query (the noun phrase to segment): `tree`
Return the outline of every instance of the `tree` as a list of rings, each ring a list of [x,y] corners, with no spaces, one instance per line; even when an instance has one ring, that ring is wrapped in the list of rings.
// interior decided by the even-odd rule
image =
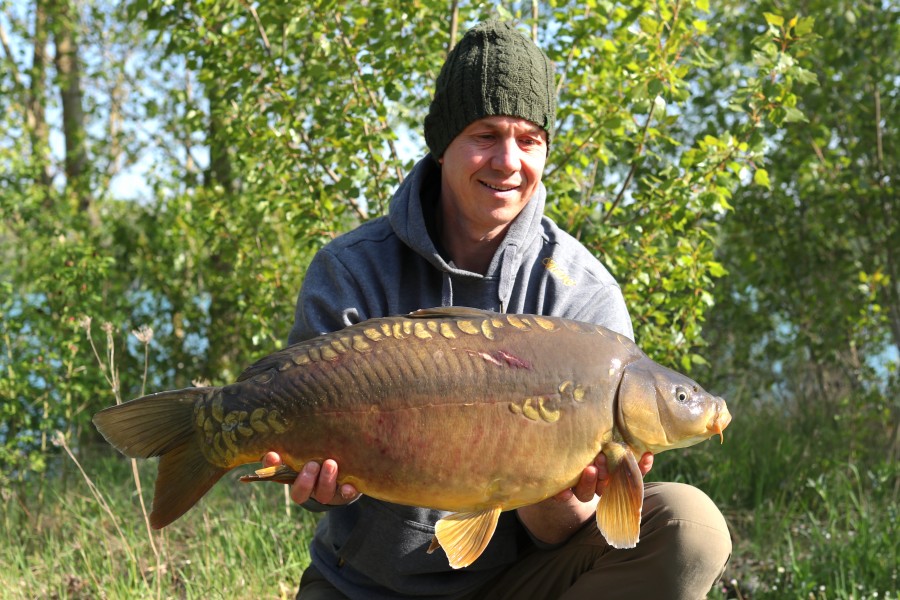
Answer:
[[[805,8],[817,15],[816,28],[831,33],[831,40],[812,46],[803,60],[811,73],[802,75],[822,82],[791,102],[790,121],[783,133],[769,140],[763,184],[742,190],[734,197],[734,215],[723,223],[720,258],[730,274],[717,293],[719,304],[712,338],[715,361],[735,384],[768,391],[776,381],[789,382],[788,397],[836,402],[846,397],[848,390],[887,385],[891,373],[890,347],[894,347],[894,369],[900,344],[900,273],[898,267],[900,240],[896,185],[900,171],[897,141],[898,121],[889,117],[899,109],[900,93],[895,66],[900,58],[900,8],[890,3],[811,2]],[[736,13],[729,14],[731,41],[740,60],[745,41],[758,33]],[[870,401],[879,405],[877,389]]]
[[[225,384],[257,356],[279,348],[288,332],[305,265],[316,248],[356,223],[385,213],[392,192],[424,148],[420,129],[436,75],[453,37],[453,30],[492,17],[519,19],[522,34],[536,36],[558,68],[559,122],[545,179],[550,192],[550,213],[606,262],[623,284],[642,346],[658,359],[688,368],[700,361],[701,327],[712,301],[712,280],[724,272],[712,254],[719,220],[727,220],[730,199],[763,158],[765,136],[774,136],[790,114],[800,66],[787,60],[810,36],[775,25],[757,40],[758,60],[737,60],[715,43],[716,22],[706,1],[663,3],[635,1],[581,5],[518,3],[492,10],[477,4],[390,0],[339,5],[328,1],[252,4],[237,0],[191,4],[133,0],[123,12],[101,3],[80,6],[74,15],[67,4],[42,4],[56,40],[55,78],[8,50],[5,61],[17,67],[18,79],[0,74],[0,85],[17,93],[2,97],[4,120],[26,134],[0,149],[3,224],[0,241],[9,293],[1,367],[18,374],[7,390],[17,424],[2,440],[7,447],[17,444],[26,429],[82,425],[102,401],[103,378],[91,367],[83,316],[113,323],[128,398],[138,393],[143,354],[127,333],[145,323],[155,330],[148,373],[151,388],[185,386],[198,377]],[[83,133],[71,131],[74,144],[61,158],[20,140],[43,139],[24,90],[39,90],[46,82],[70,93],[82,83]],[[143,151],[154,159],[147,176],[152,195],[135,202],[112,198],[107,183]],[[10,17],[19,40],[43,49],[41,20]],[[64,62],[69,37],[84,57],[79,78]],[[32,378],[28,359],[45,353],[47,373]],[[65,118],[47,122],[51,130],[68,132]],[[31,400],[47,397],[46,411]],[[755,12],[747,20],[765,23]],[[713,114],[716,127],[703,124]]]

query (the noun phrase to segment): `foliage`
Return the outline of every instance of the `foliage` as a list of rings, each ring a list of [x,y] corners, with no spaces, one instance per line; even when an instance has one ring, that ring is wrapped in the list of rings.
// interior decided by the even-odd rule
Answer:
[[[829,33],[829,40],[813,46],[803,58],[806,68],[822,83],[793,98],[791,105],[806,117],[801,121],[786,124],[784,133],[774,137],[766,157],[767,185],[739,191],[734,198],[734,212],[723,224],[718,257],[730,274],[718,291],[711,355],[721,376],[733,387],[746,386],[764,396],[776,391],[788,397],[815,389],[823,400],[840,400],[851,387],[883,386],[897,364],[900,341],[900,229],[896,187],[900,171],[897,112],[900,92],[895,66],[900,58],[900,10],[895,3],[818,2],[807,3],[806,9],[816,16],[816,29]],[[746,23],[737,3],[722,10],[729,34],[719,41],[740,56],[757,31]],[[893,418],[900,416],[900,405],[893,403]]]
[[[77,429],[95,408],[100,377],[81,368],[90,363],[82,330],[76,326],[84,315],[118,324],[120,340],[143,324],[155,330],[148,376],[152,388],[185,385],[196,379],[229,382],[250,360],[279,347],[291,323],[292,307],[306,263],[317,246],[358,222],[384,213],[392,192],[423,148],[420,126],[433,82],[450,41],[447,6],[439,1],[356,3],[170,3],[157,0],[134,0],[121,9],[103,3],[89,4],[75,20],[66,4],[42,6],[52,35],[68,27],[75,31],[83,69],[87,167],[92,193],[65,178],[64,156],[42,154],[39,131],[2,146],[4,278],[11,283],[8,356],[43,355],[55,372],[29,379],[31,361],[11,360],[1,366],[17,370],[16,387],[4,390],[17,408],[2,444],[34,448],[23,432],[60,419]],[[732,65],[738,76],[722,78],[724,56],[710,43],[716,30],[706,1],[662,4],[632,0],[575,7],[551,2],[536,15],[515,4],[495,10],[465,3],[454,16],[462,28],[489,17],[522,18],[523,34],[531,24],[559,69],[560,120],[546,177],[551,199],[550,212],[602,258],[622,281],[644,347],[659,360],[689,368],[700,359],[701,324],[712,301],[712,279],[725,272],[712,256],[716,220],[741,182],[740,173],[761,157],[763,133],[789,119],[798,66],[789,57],[810,37],[796,27],[788,38],[774,25],[758,42],[760,60]],[[22,132],[30,130],[41,73],[59,75],[48,62],[42,72],[21,53],[5,57],[15,76],[3,75],[5,120]],[[716,87],[743,112],[707,100],[705,109],[725,113],[718,128],[701,128],[691,118],[694,89]],[[127,168],[145,159],[151,156],[147,193],[134,202],[119,198]],[[29,37],[29,20],[10,11],[12,27],[24,49]],[[140,369],[139,347],[131,340],[123,368],[126,376]],[[43,414],[33,397],[49,396]],[[49,109],[58,106],[49,95],[40,98]],[[74,372],[83,388],[71,389]]]
[[[555,202],[551,213],[603,259],[622,283],[640,343],[656,360],[687,370],[704,359],[697,353],[706,312],[713,303],[712,281],[726,272],[713,256],[717,224],[731,208],[729,200],[747,176],[762,182],[766,173],[756,168],[766,149],[765,139],[797,115],[795,89],[800,82],[812,82],[793,55],[803,50],[812,38],[812,17],[795,19],[789,27],[772,14],[768,28],[753,42],[754,60],[734,59],[709,42],[728,31],[716,24],[716,15],[707,2],[643,3],[622,4],[602,3],[556,8],[553,21],[565,24],[548,42],[552,55],[562,67],[560,143],[554,149],[547,179]],[[760,26],[764,15],[756,13],[745,16],[747,26]],[[716,89],[716,97],[697,95],[696,89]],[[706,112],[716,114],[715,127],[707,124]]]

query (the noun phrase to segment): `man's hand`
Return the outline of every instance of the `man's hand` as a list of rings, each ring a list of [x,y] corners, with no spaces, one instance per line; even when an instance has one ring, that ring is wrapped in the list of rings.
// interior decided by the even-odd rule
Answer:
[[[594,461],[583,470],[580,480],[574,488],[564,490],[553,497],[558,500],[566,500],[573,496],[582,502],[590,502],[595,494],[600,497],[608,484],[609,473],[607,467],[607,460],[605,454],[601,453],[596,456]],[[638,464],[641,473],[644,477],[651,470],[653,463],[653,454],[647,451],[641,457]]]
[[[562,543],[578,530],[581,526],[595,515],[598,498],[608,486],[609,474],[605,455],[601,453],[583,471],[581,477],[574,488],[567,489],[537,504],[519,508],[517,512],[520,520],[533,536],[549,544]],[[638,463],[642,476],[651,470],[653,460],[653,455],[648,452],[643,455]]]
[[[322,504],[336,506],[348,504],[357,498],[360,494],[354,486],[349,484],[338,486],[337,482],[338,474],[338,465],[333,459],[326,459],[321,465],[316,462],[309,462],[302,469],[291,487],[290,495],[292,500],[298,504],[302,504],[311,498]],[[262,459],[263,467],[279,466],[283,462],[279,454],[269,451]]]

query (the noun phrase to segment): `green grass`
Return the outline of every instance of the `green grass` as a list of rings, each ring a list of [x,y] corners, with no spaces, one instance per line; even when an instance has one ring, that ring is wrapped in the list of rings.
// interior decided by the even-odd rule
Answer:
[[[734,554],[722,582],[709,597],[774,599],[778,598],[827,599],[898,598],[900,562],[900,465],[890,451],[890,426],[882,419],[847,406],[834,408],[807,406],[804,414],[787,414],[778,408],[732,405],[735,418],[721,447],[714,441],[693,448],[659,455],[649,478],[679,480],[697,485],[712,497],[727,516],[735,544]]]
[[[109,457],[87,460],[84,466],[89,478],[101,491],[115,518],[103,509],[74,465],[61,464],[65,475],[29,483],[18,491],[4,490],[0,534],[0,598],[293,598],[301,572],[309,561],[307,544],[315,524],[313,516],[292,505],[286,509],[283,486],[268,484],[242,485],[231,472],[190,512],[150,540],[138,500],[128,460]],[[139,466],[148,508],[156,464],[147,460]]]
[[[660,454],[648,479],[687,481],[706,491],[721,506],[732,529],[736,549],[722,583],[712,591],[709,598],[898,599],[900,466],[890,445],[891,420],[846,407],[790,415],[771,407],[742,406],[738,401],[730,406],[736,416],[722,447],[714,440],[693,448]],[[14,598],[291,598],[308,559],[307,545],[314,527],[314,517],[285,502],[283,487],[269,484],[244,485],[236,481],[237,473],[229,473],[197,507],[153,538],[159,558],[151,545],[135,489],[130,463],[103,448],[83,460],[87,476],[99,489],[113,516],[100,505],[73,461],[63,455],[55,465],[54,474],[3,490],[0,529],[0,597]],[[156,464],[147,460],[139,465],[145,499],[149,507]]]

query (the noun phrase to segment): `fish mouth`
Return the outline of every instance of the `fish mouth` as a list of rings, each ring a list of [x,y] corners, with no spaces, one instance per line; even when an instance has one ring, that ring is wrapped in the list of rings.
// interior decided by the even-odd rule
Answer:
[[[719,399],[716,406],[716,413],[707,426],[707,430],[711,432],[711,435],[719,435],[720,439],[720,444],[724,442],[724,437],[723,430],[730,424],[732,417],[723,400]]]

